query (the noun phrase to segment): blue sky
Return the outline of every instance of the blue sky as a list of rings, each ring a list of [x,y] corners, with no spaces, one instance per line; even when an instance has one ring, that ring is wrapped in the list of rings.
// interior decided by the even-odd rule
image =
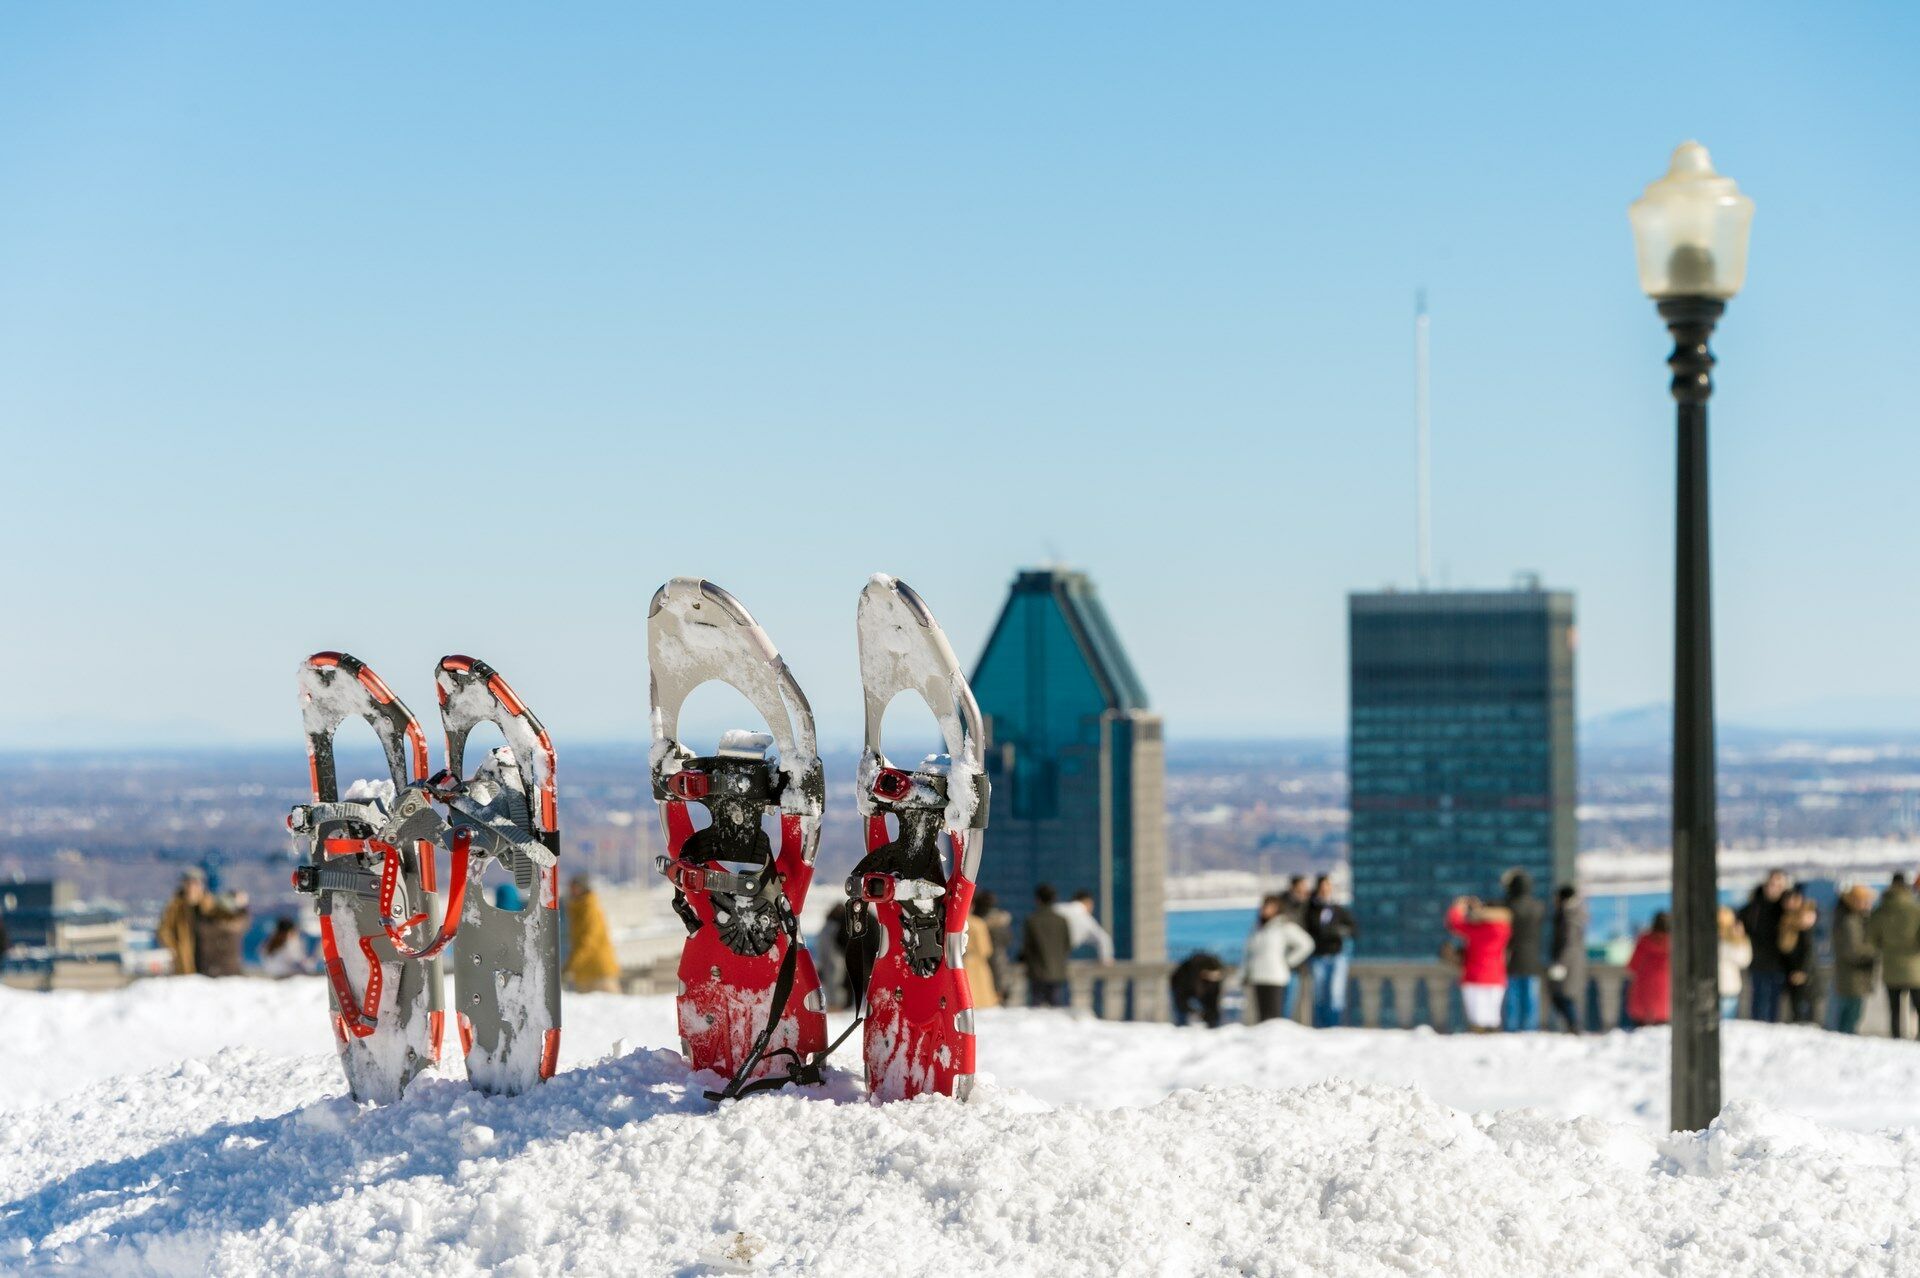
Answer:
[[[867,573],[895,571],[927,596],[970,661],[1017,567],[1055,558],[1091,569],[1170,732],[1181,736],[1338,731],[1344,723],[1344,593],[1412,576],[1412,294],[1424,284],[1433,307],[1436,562],[1452,584],[1504,585],[1521,569],[1578,592],[1582,713],[1662,700],[1669,681],[1672,442],[1663,330],[1636,287],[1624,207],[1691,135],[1758,201],[1748,288],[1722,324],[1714,456],[1721,709],[1731,718],[1920,703],[1913,484],[1920,467],[1912,313],[1920,200],[1920,10],[1901,5],[1389,6],[340,6],[0,6],[0,429],[6,457],[0,632],[10,669],[0,745],[270,741],[295,733],[291,668],[310,649],[348,647],[426,709],[432,659],[462,649],[504,668],[564,741],[645,735],[644,608],[665,576],[705,574],[739,593],[783,646],[833,742],[857,735],[853,608]]]

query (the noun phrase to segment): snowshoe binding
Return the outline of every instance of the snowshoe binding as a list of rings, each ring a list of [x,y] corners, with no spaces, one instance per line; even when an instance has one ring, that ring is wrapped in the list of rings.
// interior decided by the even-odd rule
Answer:
[[[680,964],[677,1009],[683,1051],[693,1069],[713,1071],[730,1081],[710,1099],[724,1099],[793,1082],[816,1082],[826,1039],[824,999],[811,956],[800,938],[799,916],[812,876],[824,803],[824,780],[810,706],[770,640],[739,601],[718,586],[696,578],[675,578],[659,589],[651,604],[648,627],[652,714],[651,775],[668,849],[657,865],[674,887],[674,907],[689,932]],[[694,688],[716,679],[739,691],[765,720],[768,732],[729,730],[711,754],[698,755],[679,740],[681,707]],[[778,850],[761,824],[768,814],[778,819]],[[696,829],[695,808],[707,813],[707,824]]]
[[[929,1092],[966,1098],[976,1073],[973,1002],[964,965],[968,923],[989,809],[981,714],[951,646],[922,599],[906,583],[877,574],[862,591],[858,612],[858,634],[865,707],[865,743],[855,790],[869,851],[849,878],[849,966],[855,971],[856,1003],[865,1021],[864,1060],[869,1092],[879,1100],[902,1099]],[[917,693],[937,720],[946,752],[929,756],[912,772],[894,766],[885,752],[881,731],[886,710],[897,694]]]

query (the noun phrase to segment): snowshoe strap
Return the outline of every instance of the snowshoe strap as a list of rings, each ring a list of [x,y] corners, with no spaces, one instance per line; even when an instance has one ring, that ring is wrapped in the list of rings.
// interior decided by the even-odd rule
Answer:
[[[323,956],[328,977],[340,1009],[339,1025],[347,1033],[357,1038],[367,1037],[375,1031],[384,978],[383,967],[369,938],[360,937],[360,946],[370,970],[364,1000],[355,997],[339,952],[331,915],[324,912],[319,917]]]
[[[775,1090],[791,1085],[818,1085],[824,1081],[824,1067],[827,1060],[864,1022],[865,1016],[861,1011],[840,1036],[810,1060],[803,1059],[792,1048],[783,1048],[769,1055],[768,1060],[783,1056],[790,1058],[792,1062],[784,1075],[769,1076],[735,1088],[730,1087],[726,1093],[705,1093],[708,1099],[715,1100],[740,1097],[763,1091]]]
[[[768,1059],[784,1056],[791,1060],[787,1073],[762,1079],[734,1088],[730,1087],[727,1093],[706,1093],[709,1100],[725,1099],[729,1094],[735,1098],[763,1091],[775,1090],[790,1085],[818,1085],[824,1081],[824,1067],[829,1057],[844,1044],[865,1021],[863,1002],[865,979],[863,974],[854,1002],[857,1011],[854,1019],[838,1037],[810,1060],[803,1059],[792,1048],[783,1048],[771,1054]]]
[[[704,891],[708,893],[748,897],[758,897],[767,885],[766,870],[749,875],[715,869],[662,855],[656,858],[656,867],[679,892]]]
[[[767,1019],[748,1056],[725,1089],[718,1092],[708,1091],[703,1094],[708,1101],[730,1100],[762,1087],[747,1081],[764,1056],[792,993],[797,967],[798,953],[802,946],[797,918],[788,910],[782,908],[780,915],[787,944],[777,974]],[[777,1079],[758,1080],[763,1084],[770,1083],[777,1088],[792,1080],[789,1076]]]

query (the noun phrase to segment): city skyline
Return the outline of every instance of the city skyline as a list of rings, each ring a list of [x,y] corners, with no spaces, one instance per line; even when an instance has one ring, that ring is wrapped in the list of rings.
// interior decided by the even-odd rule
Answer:
[[[1425,286],[1432,311],[1435,585],[1500,588],[1524,570],[1580,594],[1583,719],[1668,698],[1673,460],[1663,329],[1636,287],[1624,207],[1691,135],[1759,202],[1749,283],[1720,326],[1714,444],[1719,698],[1724,721],[1920,717],[1920,673],[1907,658],[1920,598],[1899,590],[1914,540],[1903,513],[1920,454],[1903,302],[1920,269],[1906,225],[1920,182],[1907,62],[1920,16],[1888,5],[1828,13],[1708,5],[1657,17],[1667,47],[1712,50],[1653,91],[1649,13],[1571,14],[1550,38],[1511,10],[1298,15],[1230,6],[1200,22],[1087,8],[981,14],[652,15],[611,9],[576,27],[499,13],[386,15],[378,41],[351,21],[233,9],[12,10],[0,18],[0,402],[13,478],[0,645],[14,665],[0,748],[269,744],[294,737],[292,670],[311,650],[351,649],[417,702],[436,657],[467,650],[513,672],[565,742],[645,737],[644,612],[654,586],[680,572],[709,576],[750,601],[812,697],[829,744],[858,737],[853,601],[876,569],[913,582],[972,661],[1018,568],[1058,560],[1091,571],[1174,738],[1337,735],[1344,712],[1345,595],[1414,577],[1413,294]]]

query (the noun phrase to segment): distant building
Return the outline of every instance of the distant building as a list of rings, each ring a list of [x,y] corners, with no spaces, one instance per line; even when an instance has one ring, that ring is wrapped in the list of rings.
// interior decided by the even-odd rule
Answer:
[[[1430,959],[1444,940],[1443,908],[1458,895],[1498,896],[1502,872],[1515,867],[1529,871],[1543,900],[1560,884],[1573,881],[1575,857],[1574,597],[1529,583],[1511,592],[1356,593],[1350,597],[1350,848],[1359,949],[1370,957]]]
[[[50,988],[115,986],[124,983],[123,961],[128,931],[123,914],[118,909],[90,906],[78,900],[74,886],[65,880],[0,883],[0,921],[4,921],[9,945],[0,969],[0,982],[10,986],[41,989]]]
[[[992,798],[981,884],[1021,921],[1031,908],[1036,884],[1051,883],[1064,899],[1082,887],[1095,893],[1097,916],[1114,936],[1117,957],[1145,960],[1164,959],[1166,843],[1162,720],[1149,709],[1144,691],[1087,575],[1073,570],[1020,571],[972,678],[972,686],[985,718]]]

